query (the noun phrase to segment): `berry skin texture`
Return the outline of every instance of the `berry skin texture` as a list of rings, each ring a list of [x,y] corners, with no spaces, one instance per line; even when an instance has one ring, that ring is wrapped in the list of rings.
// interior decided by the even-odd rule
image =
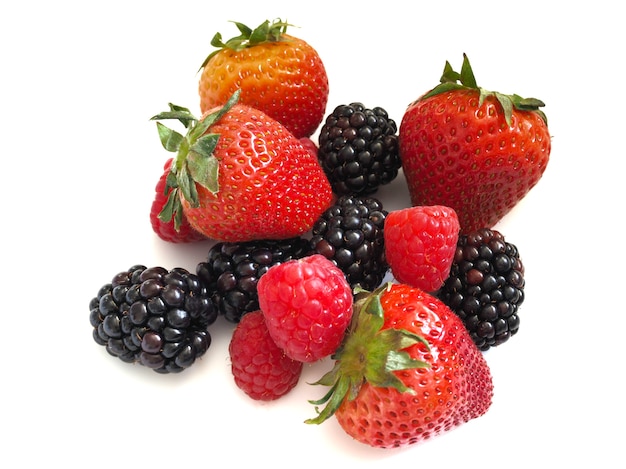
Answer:
[[[162,267],[149,267],[137,265],[115,275],[110,283],[104,285],[90,302],[90,322],[93,328],[93,337],[96,343],[105,347],[108,353],[126,362],[141,364],[159,373],[178,373],[188,368],[207,351],[211,343],[211,337],[207,329],[218,317],[205,287],[197,276],[181,268],[169,270]]]
[[[313,403],[329,403],[318,416],[306,423],[321,423],[333,414],[344,431],[359,442],[378,448],[397,448],[419,443],[453,429],[485,414],[491,406],[493,394],[493,384],[490,370],[482,354],[474,344],[459,318],[434,296],[404,284],[388,284],[375,292],[357,300],[353,322],[346,340],[336,355],[335,367],[316,384],[333,385],[332,392],[344,394],[337,407],[336,394]]]
[[[328,78],[323,62],[315,49],[302,39],[286,34],[287,24],[278,20],[272,23],[265,22],[253,31],[248,28],[248,32],[223,43],[218,33],[211,44],[219,48],[205,60],[199,82],[200,108],[203,113],[219,105],[223,105],[236,90],[241,89],[241,102],[262,111],[284,125],[296,138],[309,137],[315,132],[323,119],[329,92]]]
[[[183,119],[189,126],[185,137],[158,122],[159,135],[165,148],[177,154],[168,181],[174,188],[167,214],[174,217],[181,210],[191,225],[207,237],[219,242],[240,242],[264,239],[285,239],[298,236],[310,230],[314,223],[332,202],[333,195],[330,184],[319,163],[283,125],[260,111],[236,102],[239,97],[236,93],[225,106],[205,114],[199,121],[185,108],[175,107],[176,112],[167,112],[157,115],[152,119]]]
[[[338,105],[327,118],[320,131],[318,157],[335,193],[339,195],[369,195],[375,193],[381,185],[388,184],[397,177],[401,164],[398,147],[397,126],[394,120],[390,119],[385,109],[378,107],[371,109],[367,108],[361,103],[356,102],[348,105]]]
[[[164,241],[174,243],[189,243],[208,239],[192,227],[184,216],[177,230],[173,219],[167,222],[160,219],[159,215],[167,202],[171,189],[166,191],[166,180],[172,160],[170,157],[164,166],[164,173],[159,179],[155,188],[155,198],[152,204],[150,214],[150,221],[154,232]]]
[[[289,261],[270,268],[258,281],[258,295],[260,308],[265,316],[270,334],[276,343],[289,357],[302,362],[314,362],[332,354],[340,344],[352,316],[353,297],[351,289],[342,271],[329,260],[320,255],[315,254],[298,260]]]
[[[455,254],[459,235],[459,222],[455,211],[449,207],[441,206],[416,206],[390,212],[387,216],[384,230],[386,259],[396,280],[401,283],[405,283],[428,292],[436,292],[448,277]]]
[[[236,385],[252,399],[266,401],[276,400],[286,394],[297,385],[302,372],[303,363],[292,359],[285,355],[284,351],[277,346],[269,334],[263,313],[258,310],[245,315],[237,325],[234,331],[229,344],[229,354],[231,362],[231,369]]]
[[[525,298],[524,291],[525,284],[523,264],[516,246],[506,241],[504,235],[496,230],[482,229],[459,237],[458,243],[448,279],[437,293],[438,297],[454,311],[462,320],[479,349],[485,351],[506,342],[519,331],[520,323],[518,310]]]
[[[444,205],[454,208],[459,218],[462,234],[483,228],[491,228],[507,214],[540,180],[547,166],[551,149],[551,140],[545,116],[539,109],[544,103],[533,98],[523,99],[516,95],[510,96],[488,92],[476,86],[469,62],[466,57],[461,73],[462,85],[455,83],[457,76],[447,65],[440,85],[408,106],[399,128],[399,146],[403,169],[407,182],[412,205]]]

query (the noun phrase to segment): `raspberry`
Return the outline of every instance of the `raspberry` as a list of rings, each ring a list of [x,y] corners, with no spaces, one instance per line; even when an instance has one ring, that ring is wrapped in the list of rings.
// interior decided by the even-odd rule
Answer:
[[[461,318],[477,346],[484,351],[507,341],[518,332],[520,323],[517,310],[524,300],[524,267],[516,246],[506,241],[504,236],[496,230],[484,229],[464,235],[460,235],[449,277],[436,295]]]
[[[331,261],[320,255],[315,254],[302,259],[289,261],[270,268],[266,274],[259,279],[258,286],[259,303],[266,320],[270,334],[278,346],[284,350],[287,355],[296,360],[304,362],[312,362],[333,354],[342,341],[345,330],[351,320],[353,300],[352,291],[342,271]]]
[[[257,283],[260,277],[272,266],[293,259],[304,257],[310,252],[308,241],[303,238],[296,237],[284,240],[261,240],[245,242],[235,242],[231,243],[223,242],[213,245],[208,253],[207,261],[198,264],[196,270],[197,275],[205,282],[219,313],[224,316],[227,321],[237,324],[243,315],[259,308],[257,289]]]
[[[318,153],[318,148],[311,138],[307,137],[304,137],[299,139],[302,146],[310,152],[313,156],[317,157]]]
[[[337,200],[335,204],[328,208],[316,222],[312,228],[311,247],[314,252],[322,255],[336,263],[345,274],[352,288],[359,287],[371,291],[377,288],[381,283],[388,270],[388,265],[385,258],[384,237],[384,225],[387,214],[380,201],[372,197],[342,196]]]
[[[369,109],[359,102],[337,106],[327,118],[320,131],[318,157],[335,193],[339,195],[370,195],[377,191],[380,186],[389,183],[397,177],[401,164],[398,147],[397,125],[383,108],[379,107]]]
[[[176,268],[169,271],[162,267],[148,267],[137,265],[114,276],[111,283],[105,284],[90,302],[90,322],[93,327],[93,337],[96,343],[105,346],[108,352],[125,362],[142,364],[160,373],[180,372],[192,365],[210,347],[211,337],[207,329],[217,318],[217,314],[204,286],[198,277],[181,268]]]
[[[386,259],[396,280],[427,292],[433,292],[439,289],[448,277],[455,253],[459,234],[459,221],[455,211],[451,208],[443,206],[416,206],[390,212],[387,216],[384,230]]]
[[[207,238],[192,227],[182,213],[180,213],[183,217],[177,230],[175,226],[175,220],[173,219],[168,222],[162,221],[159,216],[168,199],[171,190],[166,192],[166,181],[172,159],[169,159],[164,166],[164,172],[161,176],[155,188],[155,197],[152,204],[150,212],[150,220],[153,230],[162,240],[173,243],[187,243],[206,240]]]
[[[253,399],[267,401],[277,399],[287,393],[296,386],[302,371],[303,363],[289,358],[275,343],[269,334],[263,313],[259,311],[254,311],[243,316],[235,328],[229,346],[232,373],[237,386]]]

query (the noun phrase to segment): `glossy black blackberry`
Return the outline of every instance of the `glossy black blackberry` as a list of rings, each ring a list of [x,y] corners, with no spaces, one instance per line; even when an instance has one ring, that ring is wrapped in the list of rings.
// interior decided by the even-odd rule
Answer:
[[[325,211],[312,227],[311,247],[314,252],[321,254],[335,262],[338,267],[344,272],[348,281],[353,288],[359,286],[367,290],[372,290],[380,285],[389,268],[385,258],[384,241],[384,224],[387,214],[380,201],[372,197],[342,196],[337,200],[335,204]]]
[[[506,241],[503,235],[495,230],[483,229],[472,233],[460,236],[449,277],[436,295],[445,303],[461,318],[477,346],[483,351],[503,343],[518,332],[520,324],[518,309],[524,300],[524,267],[516,246]]]
[[[338,106],[328,115],[320,131],[319,140],[318,158],[331,184],[333,191],[339,195],[369,195],[375,193],[379,186],[389,183],[395,179],[401,166],[398,148],[397,126],[395,121],[390,119],[386,111],[379,106],[369,110],[361,102]]]
[[[228,322],[237,323],[245,313],[251,312],[259,309],[257,286],[258,279],[272,266],[293,259],[302,258],[310,252],[308,241],[304,238],[296,237],[284,240],[263,240],[235,243],[220,242],[214,245],[209,251],[206,262],[199,263],[196,270],[197,274],[208,287],[214,304],[219,314],[223,315]]]
[[[142,364],[160,373],[174,373],[182,371],[190,366],[207,351],[211,343],[211,337],[207,328],[217,319],[217,312],[207,292],[206,287],[197,276],[180,267],[169,271],[162,267],[148,267],[137,265],[116,275],[110,283],[104,285],[90,302],[90,322],[93,327],[93,338],[99,344],[105,346],[108,352],[125,362]]]

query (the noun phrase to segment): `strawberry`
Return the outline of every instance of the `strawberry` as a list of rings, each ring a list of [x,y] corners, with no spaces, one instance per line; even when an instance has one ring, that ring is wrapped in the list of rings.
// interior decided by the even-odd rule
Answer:
[[[237,91],[224,107],[208,112],[198,121],[188,109],[170,104],[170,110],[153,117],[154,120],[177,119],[185,125],[187,133],[183,135],[157,122],[161,142],[166,149],[177,153],[167,179],[168,187],[172,189],[168,202],[162,213],[162,218],[180,220],[183,214],[195,229],[214,240],[228,242],[241,242],[262,239],[284,239],[294,237],[308,231],[332,201],[332,192],[328,181],[319,163],[283,125],[260,111],[237,102]]]
[[[551,149],[551,141],[545,114],[540,109],[545,104],[537,99],[491,92],[477,86],[468,58],[464,56],[461,73],[454,72],[447,61],[439,85],[409,105],[403,117],[399,131],[399,151],[412,205],[445,205],[454,208],[459,218],[462,233],[492,227],[508,213],[539,181],[547,166]]]
[[[385,257],[396,280],[421,289],[427,292],[433,292],[439,289],[448,277],[455,255],[459,234],[459,222],[456,213],[452,208],[444,206],[414,206],[390,212],[386,218],[384,233]]]
[[[330,260],[318,253],[301,259],[288,261],[271,267],[259,280],[257,286],[259,305],[265,316],[270,335],[289,357],[304,362],[312,362],[330,355],[335,351],[341,342],[346,328],[351,320],[353,301],[352,290],[343,272]]]
[[[304,363],[292,359],[285,355],[284,351],[277,346],[269,334],[263,313],[259,311],[254,311],[244,315],[234,330],[229,345],[229,352],[232,373],[237,386],[253,399],[267,401],[278,399],[295,387],[299,380]]]
[[[353,318],[344,342],[335,355],[335,366],[315,384],[330,385],[330,390],[321,400],[311,402],[316,405],[327,404],[316,417],[305,422],[319,424],[333,415],[346,433],[362,443],[381,448],[401,447],[417,443],[452,429],[483,415],[490,408],[493,392],[491,373],[483,356],[474,343],[459,318],[438,299],[416,288],[403,284],[387,284],[371,294],[367,292],[357,293]]]
[[[241,89],[241,102],[264,112],[280,122],[298,138],[311,136],[322,121],[325,112],[329,91],[328,77],[322,61],[316,50],[302,39],[286,34],[288,24],[278,19],[271,23],[266,21],[256,28],[252,29],[238,22],[234,23],[241,34],[224,42],[219,32],[212,38],[211,45],[218,48],[207,57],[202,65],[199,83],[200,109],[205,112],[219,105],[223,105],[236,90]]]
[[[177,230],[174,220],[163,221],[159,216],[167,202],[171,188],[166,190],[166,180],[173,159],[169,158],[164,165],[164,173],[159,179],[155,188],[155,197],[151,206],[150,217],[150,221],[154,232],[164,241],[175,243],[188,243],[208,239],[204,235],[194,230],[184,216],[181,220]]]

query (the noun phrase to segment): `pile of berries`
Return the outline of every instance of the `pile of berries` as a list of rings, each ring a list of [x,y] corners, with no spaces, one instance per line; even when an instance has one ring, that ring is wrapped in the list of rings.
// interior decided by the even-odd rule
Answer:
[[[382,448],[411,445],[483,415],[490,407],[493,391],[492,377],[482,352],[505,343],[520,330],[519,309],[524,300],[524,268],[517,248],[493,227],[538,183],[548,163],[550,138],[541,100],[487,91],[478,87],[466,55],[459,73],[447,63],[439,84],[408,105],[399,127],[382,107],[367,108],[360,102],[339,105],[324,119],[329,90],[327,73],[315,49],[300,39],[286,34],[288,24],[276,19],[251,29],[237,22],[240,35],[224,42],[218,32],[210,43],[218,48],[204,60],[199,86],[202,119],[177,104],[154,117],[163,147],[175,155],[166,160],[149,214],[153,231],[163,241],[174,244],[210,240],[214,243],[193,273],[181,268],[134,266],[115,275],[89,302],[94,341],[123,362],[138,363],[161,373],[178,373],[188,368],[206,353],[211,343],[210,327],[219,317],[234,325],[228,350],[236,385],[252,399],[274,401],[296,387],[304,365],[330,357],[335,366],[315,384],[331,387],[315,405],[324,408],[307,423],[320,423],[334,415],[347,433],[363,443]],[[376,193],[399,175],[402,168],[412,206],[389,212]],[[162,124],[163,119],[183,124],[183,134]],[[445,379],[452,398],[441,395],[439,383]],[[319,146],[310,138],[320,125]],[[424,392],[406,399],[416,385]],[[386,412],[375,403],[384,394]]]

